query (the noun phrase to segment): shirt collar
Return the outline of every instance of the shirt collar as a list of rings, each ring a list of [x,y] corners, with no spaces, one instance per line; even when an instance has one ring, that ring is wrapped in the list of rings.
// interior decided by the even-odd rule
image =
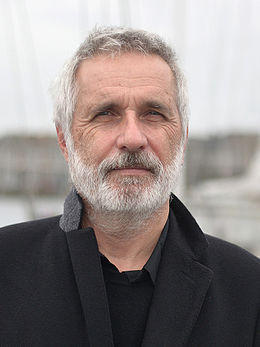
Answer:
[[[156,279],[159,266],[161,258],[162,250],[165,243],[168,231],[169,225],[169,216],[164,227],[162,231],[159,239],[153,251],[153,252],[147,262],[144,266],[143,268],[148,271],[149,274],[154,284],[155,284]]]

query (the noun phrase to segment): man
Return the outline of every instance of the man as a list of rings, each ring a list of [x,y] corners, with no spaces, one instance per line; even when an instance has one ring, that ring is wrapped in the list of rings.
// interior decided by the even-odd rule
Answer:
[[[187,110],[183,77],[177,65],[175,54],[160,38],[146,32],[123,28],[108,27],[94,30],[83,43],[64,69],[54,88],[55,118],[59,145],[68,164],[74,187],[66,200],[62,216],[10,226],[2,229],[0,235],[1,256],[0,269],[1,282],[0,293],[0,346],[150,346],[239,347],[260,346],[259,310],[260,306],[260,262],[256,257],[235,246],[202,233],[192,216],[172,193],[181,168],[187,139]]]

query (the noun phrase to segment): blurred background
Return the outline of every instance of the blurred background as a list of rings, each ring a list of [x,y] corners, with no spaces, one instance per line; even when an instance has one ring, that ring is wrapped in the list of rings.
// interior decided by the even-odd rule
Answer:
[[[235,243],[260,256],[260,44],[260,1],[254,0],[157,0],[0,0],[0,97],[1,105],[0,140],[0,226],[61,213],[64,199],[70,188],[66,166],[57,145],[52,117],[52,108],[48,90],[50,84],[61,68],[93,26],[106,24],[131,26],[160,34],[175,48],[188,81],[191,117],[190,124],[190,137],[183,176],[176,194],[181,197],[194,215],[204,231]]]

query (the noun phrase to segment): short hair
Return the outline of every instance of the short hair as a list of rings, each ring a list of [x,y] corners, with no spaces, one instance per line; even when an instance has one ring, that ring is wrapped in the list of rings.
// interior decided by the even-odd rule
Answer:
[[[137,30],[125,27],[107,26],[97,27],[89,33],[87,37],[69,61],[65,65],[60,75],[53,84],[51,90],[54,106],[54,121],[56,125],[62,129],[65,139],[71,140],[71,127],[73,115],[77,100],[78,92],[76,80],[76,74],[79,66],[82,61],[99,55],[109,55],[111,56],[120,55],[120,53],[140,53],[146,55],[158,55],[168,64],[175,78],[176,86],[176,101],[181,120],[183,134],[182,138],[185,139],[186,133],[186,129],[188,125],[188,104],[186,92],[186,85],[184,76],[178,65],[176,54],[174,50],[159,36],[143,30]]]

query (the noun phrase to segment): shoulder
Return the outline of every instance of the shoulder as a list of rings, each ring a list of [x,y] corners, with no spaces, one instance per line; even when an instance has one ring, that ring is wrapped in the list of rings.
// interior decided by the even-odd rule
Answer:
[[[228,278],[231,282],[236,283],[240,282],[244,283],[244,287],[253,283],[255,288],[257,287],[260,291],[260,259],[250,253],[244,249],[238,246],[231,243],[209,235],[205,235],[209,245],[205,256],[207,265],[214,271],[215,277],[224,280],[224,278]]]
[[[37,230],[39,231],[44,229],[45,230],[56,225],[58,226],[59,222],[61,216],[56,216],[52,217],[29,221],[21,223],[14,224],[6,226],[0,228],[0,237],[3,237],[11,232],[23,232],[21,231],[28,232]]]
[[[39,278],[45,273],[50,273],[53,269],[54,264],[63,264],[61,267],[68,263],[66,235],[59,227],[59,222],[60,216],[32,221],[8,226],[0,229],[0,274],[1,286],[4,282],[7,289],[9,283],[15,283],[23,286],[26,278],[31,280]]]
[[[207,234],[205,234],[205,236],[207,240],[209,245],[208,250],[214,257],[217,261],[217,259],[222,259],[222,261],[227,260],[231,263],[236,262],[241,262],[246,265],[249,264],[250,266],[254,266],[259,269],[260,269],[260,259],[255,256],[244,249],[236,245],[229,242]]]
[[[52,238],[58,235],[63,233],[59,226],[59,222],[60,216],[53,217],[42,219],[25,222],[11,225],[0,228],[0,248],[1,252],[6,252],[4,251],[10,248],[14,250],[16,247],[20,249],[29,247],[33,244],[42,243],[44,240]]]

